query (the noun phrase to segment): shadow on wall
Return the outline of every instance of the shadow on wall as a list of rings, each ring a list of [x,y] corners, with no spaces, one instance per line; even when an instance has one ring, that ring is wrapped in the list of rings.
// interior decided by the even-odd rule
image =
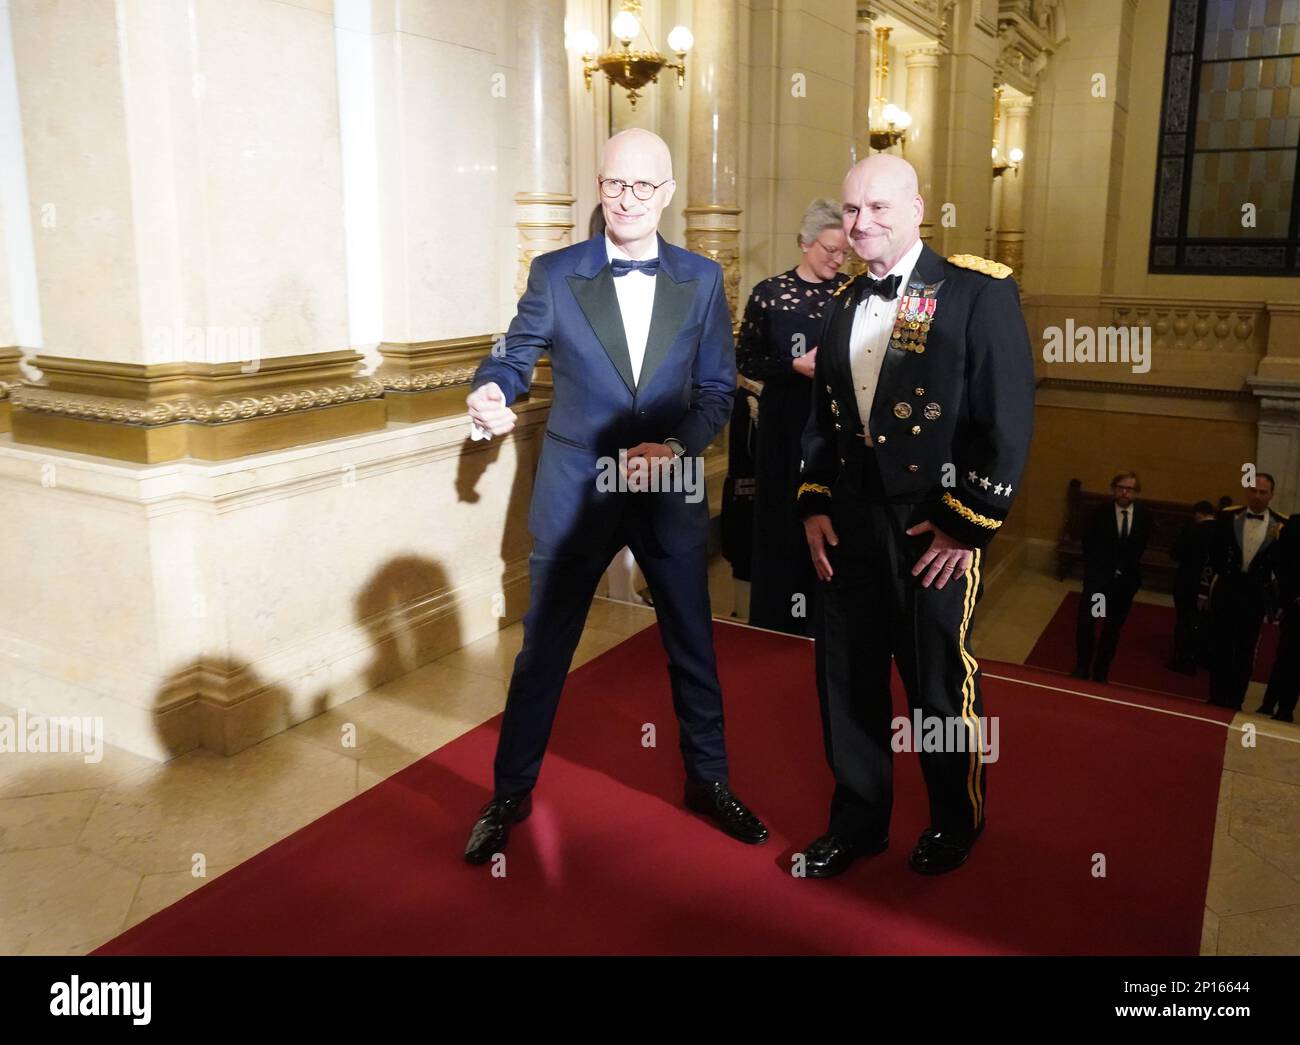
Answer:
[[[155,696],[156,733],[169,759],[200,746],[217,754],[234,754],[385,684],[467,644],[492,619],[501,629],[520,619],[528,604],[527,559],[530,543],[526,522],[541,427],[508,437],[516,453],[502,456],[505,440],[478,442],[466,439],[460,450],[454,484],[456,502],[477,506],[482,498],[478,488],[493,468],[515,463],[500,544],[501,571],[497,585],[455,589],[442,562],[420,555],[402,555],[389,560],[372,575],[354,598],[353,617],[366,635],[369,658],[363,667],[356,667],[366,652],[317,655],[314,663],[299,668],[289,682],[265,681],[252,663],[233,658],[199,658],[171,674]],[[431,533],[446,522],[437,517],[426,520]],[[473,532],[459,536],[460,541],[473,542]]]

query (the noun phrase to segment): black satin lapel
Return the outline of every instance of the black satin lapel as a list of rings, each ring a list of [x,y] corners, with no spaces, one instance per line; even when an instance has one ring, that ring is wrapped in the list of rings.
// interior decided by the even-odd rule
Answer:
[[[621,313],[610,269],[606,266],[590,279],[574,276],[566,277],[573,293],[599,341],[630,392],[635,395],[635,386]]]
[[[645,388],[665,358],[691,307],[699,280],[689,280],[679,283],[672,280],[661,268],[657,273],[651,319],[640,375],[639,388]]]
[[[841,410],[849,411],[849,422],[856,420],[852,431],[864,430],[862,419],[858,415],[857,402],[851,368],[850,349],[852,327],[858,299],[851,285],[838,298],[832,299],[831,306],[835,309],[827,333],[829,345],[818,347],[819,354],[824,351],[830,352],[829,373],[832,379],[832,388],[848,389],[847,402],[839,403]]]

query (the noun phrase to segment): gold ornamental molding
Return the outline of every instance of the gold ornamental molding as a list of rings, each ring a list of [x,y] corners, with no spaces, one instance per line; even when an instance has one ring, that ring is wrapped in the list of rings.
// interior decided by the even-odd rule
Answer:
[[[536,256],[568,245],[574,225],[572,207],[576,199],[567,193],[537,192],[521,192],[514,195],[518,252],[516,269],[515,292],[516,297],[522,296],[527,283],[529,267]]]
[[[685,235],[687,249],[714,260],[723,268],[724,291],[733,317],[740,317],[739,285],[740,267],[739,238],[739,216],[742,212],[739,207],[723,204],[703,204],[683,208],[687,224]]]
[[[22,350],[16,347],[0,347],[0,432],[10,431],[11,406],[11,393],[19,387],[22,381],[22,374],[19,364],[22,357]]]
[[[463,338],[411,343],[381,343],[378,348],[384,360],[374,376],[382,382],[389,419],[410,422],[463,413],[469,383],[478,365],[491,351],[496,339],[489,334]]]
[[[221,460],[383,428],[386,418],[383,383],[372,377],[360,377],[361,354],[348,350],[258,360],[252,369],[244,362],[136,364],[38,355],[31,362],[44,373],[41,382],[24,383],[10,392],[13,408],[11,420],[14,441],[143,463],[154,463],[189,456],[205,460]]]
[[[204,460],[224,460],[383,429],[388,421],[412,422],[462,414],[470,380],[481,360],[491,352],[497,336],[487,334],[439,341],[379,344],[382,363],[366,376],[364,356],[352,349],[258,360],[256,364],[180,362],[137,364],[37,355],[30,362],[44,374],[39,382],[26,381],[19,367],[20,349],[0,349],[0,431],[12,430],[14,442],[140,463],[155,463],[189,457]],[[539,365],[533,388],[544,399],[549,371]]]

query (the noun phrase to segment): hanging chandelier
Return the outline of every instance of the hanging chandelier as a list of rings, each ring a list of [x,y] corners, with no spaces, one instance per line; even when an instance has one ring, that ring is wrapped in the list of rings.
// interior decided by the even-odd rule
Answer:
[[[901,142],[912,123],[912,116],[897,105],[889,102],[885,92],[889,74],[888,43],[891,27],[877,27],[875,31],[876,47],[876,57],[874,68],[876,89],[874,102],[869,113],[869,141],[872,148],[881,152]]]
[[[992,172],[995,179],[1000,177],[1009,169],[1017,178],[1020,164],[1024,157],[1023,149],[1014,147],[1004,156],[1001,150],[1000,129],[1003,86],[998,84],[995,88],[994,113],[994,126],[992,148]]]
[[[679,90],[685,85],[685,59],[694,42],[693,34],[687,27],[678,25],[669,34],[666,42],[677,58],[677,62],[670,62],[654,45],[647,32],[643,32],[640,0],[622,0],[621,8],[611,22],[611,31],[619,46],[612,46],[603,53],[596,53],[599,45],[595,35],[588,31],[579,34],[575,42],[582,56],[585,87],[591,92],[593,74],[598,71],[603,72],[609,80],[625,89],[631,106],[635,110],[640,89],[652,82],[657,83],[659,73],[666,68],[676,71]],[[631,44],[644,34],[647,47],[634,49]]]

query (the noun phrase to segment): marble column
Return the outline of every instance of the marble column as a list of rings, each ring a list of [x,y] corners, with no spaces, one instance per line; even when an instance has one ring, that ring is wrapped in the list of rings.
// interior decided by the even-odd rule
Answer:
[[[871,152],[869,137],[870,129],[870,110],[873,98],[873,23],[868,19],[859,19],[855,41],[853,136],[854,162],[866,158]]]
[[[514,194],[519,251],[515,290],[521,296],[533,257],[569,244],[574,224],[570,166],[569,81],[564,30],[565,0],[517,0],[511,7],[511,16],[515,19],[518,69],[523,103],[518,108],[519,190]]]
[[[921,227],[921,238],[928,243],[932,241],[941,202],[935,197],[934,180],[939,59],[943,49],[937,44],[931,43],[909,49],[905,53],[907,71],[906,110],[914,119],[904,142],[904,156],[917,171],[919,190],[926,205],[926,215]]]
[[[1268,315],[1268,337],[1265,356],[1260,360],[1257,373],[1247,377],[1247,383],[1259,403],[1256,467],[1274,475],[1277,487],[1271,507],[1288,514],[1300,511],[1300,304],[1293,301],[1269,301],[1264,305]]]
[[[1007,170],[999,180],[1001,184],[1000,213],[996,222],[997,236],[994,258],[1009,266],[1019,275],[1023,266],[1025,233],[1024,222],[1025,162],[1024,158],[1016,170]],[[1032,103],[1031,98],[1017,98],[1004,107],[1004,154],[1009,158],[1013,149],[1018,149],[1027,154],[1027,125]]]
[[[739,270],[739,214],[737,176],[739,124],[738,53],[738,14],[736,0],[720,0],[696,6],[694,14],[696,47],[687,63],[691,82],[688,195],[686,209],[686,246],[691,250],[716,260],[723,267],[726,295],[733,317],[738,316]]]

